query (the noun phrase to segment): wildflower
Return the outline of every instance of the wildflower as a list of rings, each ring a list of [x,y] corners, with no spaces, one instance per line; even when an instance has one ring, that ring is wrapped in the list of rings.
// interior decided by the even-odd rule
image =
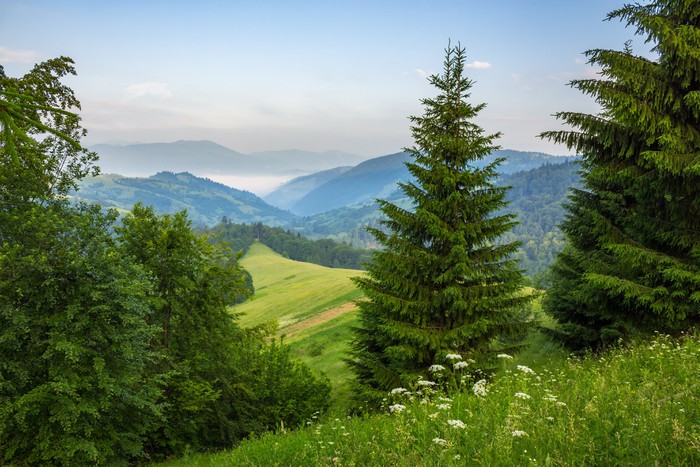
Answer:
[[[390,393],[392,395],[401,394],[405,394],[410,392],[406,389],[401,387],[399,387],[391,390]]]
[[[439,412],[435,412],[437,413],[430,414],[427,416],[431,419],[435,419],[440,415]]]
[[[452,399],[451,399],[447,397],[439,396],[438,399],[439,401],[444,402],[452,402]]]
[[[448,410],[452,407],[448,404],[439,404],[435,407],[438,409],[443,410]]]
[[[460,454],[456,454],[454,457],[455,460],[459,460],[461,459],[461,455]]]
[[[544,396],[543,399],[544,400],[551,402],[557,402],[557,398],[555,395],[551,394],[548,394]]]
[[[518,437],[527,436],[527,434],[525,431],[519,430],[515,430],[512,432],[512,436],[514,437]]]
[[[445,357],[446,359],[451,360],[462,360],[462,356],[458,354],[447,354]]]
[[[469,364],[468,362],[464,361],[457,361],[453,366],[455,370],[460,370],[458,369],[466,368]]]
[[[529,399],[532,397],[526,393],[518,392],[514,394],[515,397],[523,399]]]
[[[441,446],[445,446],[447,443],[448,442],[444,439],[439,438],[435,438],[431,441],[436,444]]]
[[[507,360],[513,359],[513,357],[507,354],[499,354],[498,353],[497,358],[502,359],[509,359]]]
[[[435,386],[436,384],[435,382],[427,380],[419,380],[417,383],[418,386]]]
[[[517,365],[517,369],[527,374],[533,374],[534,376],[535,372],[533,370],[526,366],[522,365]]]
[[[459,429],[465,429],[466,427],[466,425],[460,420],[447,420],[447,423],[454,428]]]
[[[433,372],[440,372],[445,370],[445,367],[442,365],[436,364],[432,364],[428,369],[428,371]]]
[[[555,403],[559,406],[566,406],[566,403],[559,401],[558,401]]]
[[[474,394],[477,396],[484,397],[486,396],[488,391],[486,387],[487,383],[485,379],[481,379],[475,383],[472,389]]]
[[[406,408],[404,405],[400,404],[396,404],[389,406],[390,413],[391,412],[396,412],[398,413],[402,411]]]

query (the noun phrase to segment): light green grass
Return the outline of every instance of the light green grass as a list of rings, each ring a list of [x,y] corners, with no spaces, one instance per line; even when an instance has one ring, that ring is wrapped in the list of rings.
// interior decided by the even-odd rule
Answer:
[[[252,275],[256,293],[253,299],[233,308],[234,312],[243,313],[240,319],[242,326],[252,326],[274,320],[280,324],[278,336],[284,336],[284,342],[290,345],[292,354],[309,365],[317,373],[326,375],[331,380],[333,412],[345,410],[351,395],[349,385],[350,371],[343,361],[346,357],[351,336],[351,327],[356,317],[355,310],[341,312],[335,316],[325,319],[323,313],[347,305],[356,299],[361,298],[362,294],[350,278],[360,275],[362,271],[330,268],[286,259],[261,243],[254,243],[242,259],[242,264]]]
[[[349,278],[361,275],[361,271],[354,270],[329,268],[312,264],[289,260],[274,252],[263,244],[254,243],[240,262],[252,275],[256,294],[251,300],[233,308],[233,312],[242,312],[241,325],[251,326],[274,320],[278,322],[282,333],[286,327],[324,311],[344,304],[361,297],[361,293]]]
[[[211,455],[198,455],[176,461],[169,465],[206,466],[229,466],[341,465],[345,466],[424,465],[428,466],[495,465],[607,466],[612,465],[700,465],[700,340],[696,335],[677,341],[665,336],[658,337],[600,355],[591,355],[583,359],[561,358],[536,371],[525,366],[517,359],[501,359],[502,373],[487,387],[488,393],[483,398],[475,395],[470,384],[450,399],[441,399],[439,393],[420,394],[413,387],[411,396],[387,396],[394,410],[366,418],[333,418],[321,421],[311,420],[308,427],[294,432],[264,435],[258,439],[246,440],[236,449]]]

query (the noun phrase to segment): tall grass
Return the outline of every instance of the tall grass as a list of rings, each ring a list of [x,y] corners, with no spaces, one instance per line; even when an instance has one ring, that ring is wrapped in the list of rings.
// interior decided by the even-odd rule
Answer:
[[[600,355],[590,355],[584,358],[560,358],[534,370],[517,359],[501,358],[502,371],[487,387],[484,396],[475,395],[471,382],[459,393],[448,399],[428,386],[409,388],[411,394],[387,394],[385,414],[362,418],[337,417],[325,420],[309,419],[307,428],[288,433],[268,434],[246,441],[231,451],[182,459],[172,465],[234,465],[238,466],[335,465],[694,465],[700,465],[700,339],[695,335],[677,341],[659,334],[656,338]],[[439,362],[449,369],[451,362]]]

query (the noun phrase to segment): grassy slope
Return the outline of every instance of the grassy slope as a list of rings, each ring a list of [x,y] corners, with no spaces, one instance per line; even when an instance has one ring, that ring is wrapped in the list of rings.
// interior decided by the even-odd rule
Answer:
[[[566,358],[563,354],[538,370],[522,367],[519,358],[502,360],[503,369],[482,398],[473,394],[470,386],[450,399],[440,399],[439,394],[427,395],[415,392],[413,398],[390,396],[390,403],[402,403],[403,409],[366,418],[328,419],[297,431],[285,434],[267,434],[258,439],[246,440],[236,449],[212,455],[198,455],[176,461],[169,465],[211,466],[304,465],[663,465],[700,465],[700,337],[694,335],[679,341],[662,336],[603,354],[580,359]]]
[[[280,324],[278,335],[284,335],[286,343],[290,344],[293,354],[309,364],[314,370],[325,373],[331,380],[335,405],[341,407],[350,395],[347,384],[350,373],[341,360],[345,355],[350,337],[350,327],[355,318],[353,301],[363,296],[349,278],[359,275],[361,271],[328,268],[308,263],[297,262],[285,258],[259,243],[254,243],[242,260],[242,264],[252,275],[256,293],[253,299],[234,308],[235,312],[243,313],[241,325],[251,326],[274,320]]]

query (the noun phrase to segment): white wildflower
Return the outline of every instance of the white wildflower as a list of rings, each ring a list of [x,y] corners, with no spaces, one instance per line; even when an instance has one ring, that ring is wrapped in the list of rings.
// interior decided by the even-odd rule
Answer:
[[[487,383],[485,379],[481,379],[475,383],[472,389],[474,394],[477,396],[484,397],[487,395],[488,391],[487,387]]]
[[[435,386],[436,384],[435,382],[427,380],[419,380],[417,383],[418,386]]]
[[[527,434],[525,431],[519,430],[515,430],[512,432],[512,436],[514,437],[518,437],[527,436]]]
[[[461,459],[461,455],[460,454],[456,454],[454,457],[455,460],[459,460]]]
[[[566,403],[559,401],[558,401],[555,403],[559,406],[566,406]]]
[[[530,399],[531,397],[531,396],[525,393],[521,392],[518,392],[514,394],[515,397],[523,399]]]
[[[458,354],[447,354],[445,357],[446,359],[451,360],[462,360],[462,356]]]
[[[517,365],[517,369],[527,374],[533,374],[534,376],[535,372],[533,370],[526,366],[522,365]]]
[[[439,412],[435,412],[437,413],[430,414],[429,413],[428,418],[433,419],[435,419],[440,415]]]
[[[437,407],[435,408],[442,410],[448,410],[452,407],[448,404],[439,404],[435,406]]]
[[[447,423],[454,428],[459,429],[465,429],[466,427],[466,425],[460,420],[447,420]]]
[[[469,364],[468,362],[464,361],[457,361],[453,366],[455,370],[460,370],[458,369],[466,368]]]
[[[502,359],[507,359],[509,360],[514,358],[510,355],[506,354],[499,354],[498,353],[497,358]]]
[[[428,369],[429,372],[440,372],[445,370],[445,368],[443,365],[437,364],[432,364]]]
[[[405,410],[406,407],[404,405],[400,404],[396,404],[389,406],[389,408],[390,412],[396,412],[398,413],[404,410]]]
[[[410,392],[406,389],[401,387],[399,387],[391,390],[390,393],[392,395],[401,394],[405,394]]]
[[[453,402],[451,398],[440,396],[438,398],[439,401],[444,402]]]
[[[441,446],[445,446],[447,443],[448,442],[444,439],[439,438],[435,438],[431,441],[436,444]]]

